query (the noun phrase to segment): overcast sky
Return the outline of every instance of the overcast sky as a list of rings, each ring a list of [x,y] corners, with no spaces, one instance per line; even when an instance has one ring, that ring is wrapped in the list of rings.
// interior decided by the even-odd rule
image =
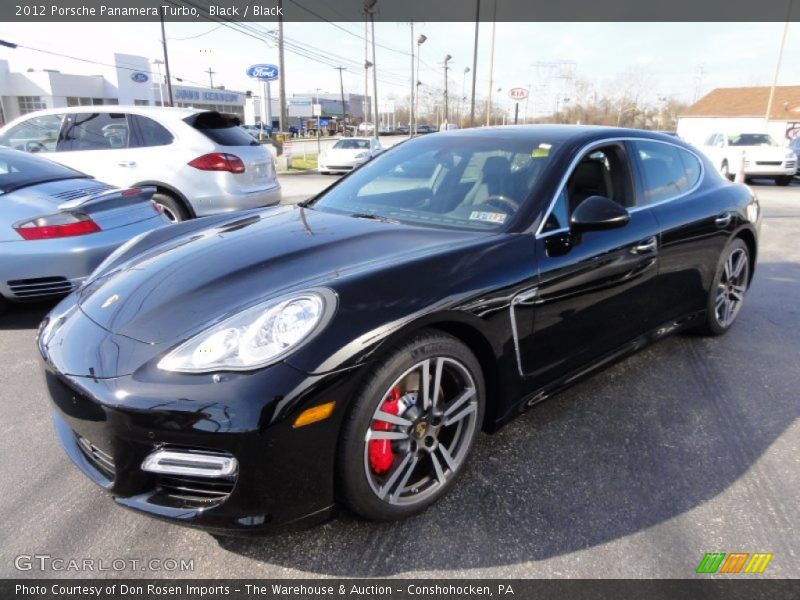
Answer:
[[[704,73],[698,89],[702,94],[718,86],[766,85],[771,82],[784,23],[496,23],[494,89],[503,88],[497,96],[505,100],[508,88],[530,85],[544,97],[565,84],[555,77],[547,85],[546,78],[558,74],[555,69],[532,66],[537,62],[574,61],[576,78],[593,82],[601,93],[614,93],[627,73],[646,79],[646,100],[654,101],[660,96],[672,96],[691,102],[698,88],[698,75]],[[252,62],[277,62],[277,49],[227,26],[204,23],[167,23],[172,75],[207,85],[209,66],[215,71],[214,82],[235,90],[258,89],[254,82],[246,77],[245,70]],[[0,23],[0,38],[20,44],[102,62],[112,62],[113,51],[160,58],[160,25],[151,23]],[[446,54],[451,54],[451,97],[460,97],[464,67],[472,67],[474,23],[416,23],[416,33],[424,33],[429,39],[422,47],[422,66],[420,78],[425,86],[443,86],[441,63]],[[410,32],[408,23],[375,23],[378,48],[379,97],[406,98],[410,85]],[[364,60],[363,23],[292,23],[285,24],[286,38],[362,65]],[[339,92],[338,73],[331,67],[287,51],[286,58],[287,91],[290,95],[312,92],[318,87],[327,92]],[[94,74],[102,71],[98,66],[23,49],[0,48],[0,59],[8,59],[13,72],[51,67],[66,73]],[[778,82],[787,85],[800,83],[800,23],[791,23]],[[484,98],[488,92],[492,23],[481,23],[477,75],[477,95]],[[344,75],[345,91],[364,92],[364,69],[351,63]],[[264,22],[253,27],[271,30],[275,26]],[[470,74],[466,77],[466,92],[469,96]]]

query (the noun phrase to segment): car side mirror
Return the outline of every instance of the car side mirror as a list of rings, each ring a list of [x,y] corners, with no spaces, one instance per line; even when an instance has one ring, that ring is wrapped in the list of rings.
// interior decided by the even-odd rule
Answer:
[[[630,220],[630,214],[625,208],[615,201],[603,196],[595,195],[587,198],[580,203],[574,211],[570,219],[571,228],[576,232],[619,228],[627,224]]]

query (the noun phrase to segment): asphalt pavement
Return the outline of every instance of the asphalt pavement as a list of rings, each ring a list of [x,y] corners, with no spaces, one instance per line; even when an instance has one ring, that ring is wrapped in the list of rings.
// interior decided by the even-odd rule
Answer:
[[[293,576],[594,577],[692,578],[706,551],[774,553],[763,577],[800,577],[800,421],[800,241],[800,187],[755,186],[765,211],[758,268],[739,321],[727,336],[712,340],[684,334],[667,339],[538,406],[493,436],[481,435],[464,477],[450,495],[416,518],[394,524],[369,524],[342,512],[326,524],[304,531],[255,540],[218,539],[206,533],[160,522],[119,507],[74,468],[56,443],[34,343],[37,325],[48,306],[33,306],[0,316],[0,577],[86,576],[92,573],[15,569],[16,556],[37,554],[66,559],[192,559],[193,572],[109,571],[104,576],[288,577]],[[283,177],[287,199],[309,194],[336,178],[310,175]]]

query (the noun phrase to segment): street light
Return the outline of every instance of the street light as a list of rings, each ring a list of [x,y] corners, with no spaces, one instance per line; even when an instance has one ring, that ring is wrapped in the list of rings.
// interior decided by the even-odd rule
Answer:
[[[416,39],[417,48],[416,82],[417,92],[414,101],[415,102],[414,109],[414,117],[413,128],[411,132],[412,137],[417,135],[418,115],[418,105],[419,93],[418,89],[421,84],[419,80],[420,64],[421,45],[426,42],[427,38],[424,34],[420,34]]]
[[[158,74],[159,78],[158,83],[159,90],[160,104],[163,108],[164,105],[163,90],[163,78],[161,72],[161,65],[164,64],[164,61],[159,59],[154,59],[150,62],[157,67]]]
[[[463,71],[462,84],[462,91],[461,98],[459,104],[459,126],[463,128],[464,107],[466,100],[465,90],[466,80],[466,75],[472,70],[468,67],[465,67]]]
[[[447,54],[444,59],[444,119],[445,127],[447,127],[448,119],[448,62],[452,59],[451,55]]]

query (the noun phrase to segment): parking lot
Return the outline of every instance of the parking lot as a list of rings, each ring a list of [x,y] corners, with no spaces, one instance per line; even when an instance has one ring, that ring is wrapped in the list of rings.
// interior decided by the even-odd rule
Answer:
[[[227,539],[165,523],[120,508],[70,464],[55,439],[34,343],[36,328],[48,305],[31,306],[0,316],[0,481],[0,573],[3,577],[82,576],[77,572],[17,571],[16,556],[42,554],[67,559],[194,559],[194,572],[179,575],[202,577],[377,576],[690,578],[706,552],[766,552],[775,554],[764,577],[800,577],[800,505],[800,367],[800,181],[790,187],[756,186],[765,214],[756,276],[738,323],[726,337],[713,339],[684,335],[669,338],[539,406],[492,436],[481,436],[464,478],[445,499],[410,521],[388,524],[364,523],[343,512],[324,525],[309,530],[261,539]],[[312,174],[282,177],[285,201],[295,202],[309,196],[337,178]],[[175,576],[171,573],[124,571],[103,576]]]

